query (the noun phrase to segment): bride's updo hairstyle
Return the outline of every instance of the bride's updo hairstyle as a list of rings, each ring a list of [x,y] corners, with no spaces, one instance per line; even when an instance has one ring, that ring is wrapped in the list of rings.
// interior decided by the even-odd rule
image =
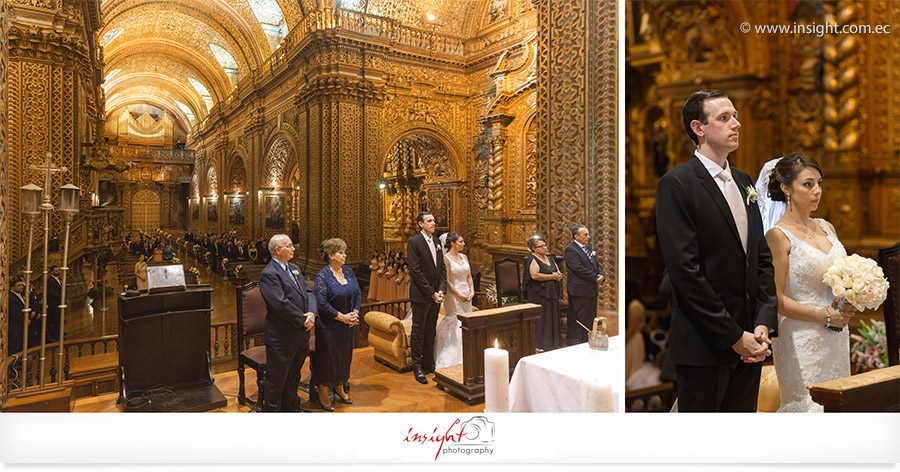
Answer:
[[[452,247],[452,243],[456,241],[462,236],[457,231],[452,231],[447,234],[446,240],[444,246],[448,252]]]
[[[769,195],[773,201],[786,201],[786,197],[780,186],[782,183],[789,187],[800,173],[806,168],[813,168],[817,170],[820,175],[824,176],[818,162],[813,158],[801,153],[792,152],[780,159],[773,169],[769,177],[768,188]]]

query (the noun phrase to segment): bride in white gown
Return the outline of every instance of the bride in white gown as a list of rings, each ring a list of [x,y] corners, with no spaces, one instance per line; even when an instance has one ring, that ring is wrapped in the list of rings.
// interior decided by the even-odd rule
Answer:
[[[464,239],[459,233],[452,231],[440,237],[445,250],[444,256],[447,273],[447,285],[448,292],[443,301],[445,316],[436,328],[435,349],[435,369],[441,369],[462,363],[462,353],[461,324],[457,317],[457,313],[468,313],[472,311],[472,299],[474,295],[473,281],[468,260],[462,252],[465,245]]]
[[[781,398],[780,412],[822,412],[823,406],[812,401],[806,386],[850,376],[849,330],[834,331],[828,327],[845,328],[856,311],[849,303],[839,310],[830,289],[823,281],[823,275],[833,262],[848,255],[831,224],[823,219],[810,218],[809,213],[817,209],[822,193],[822,173],[819,165],[814,159],[799,153],[791,153],[779,160],[771,161],[764,166],[757,188],[760,195],[770,195],[775,202],[787,202],[783,217],[767,217],[766,213],[772,213],[772,202],[765,198],[760,199],[764,221],[778,220],[765,235],[772,253],[779,309],[779,334],[773,341],[773,355]]]

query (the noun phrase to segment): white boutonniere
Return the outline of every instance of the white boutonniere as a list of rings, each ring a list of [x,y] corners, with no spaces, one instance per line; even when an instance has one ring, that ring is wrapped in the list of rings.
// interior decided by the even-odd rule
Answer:
[[[295,277],[299,277],[299,270],[292,270],[291,272]]]
[[[754,186],[746,186],[745,188],[746,204],[755,203],[758,201],[759,195]]]

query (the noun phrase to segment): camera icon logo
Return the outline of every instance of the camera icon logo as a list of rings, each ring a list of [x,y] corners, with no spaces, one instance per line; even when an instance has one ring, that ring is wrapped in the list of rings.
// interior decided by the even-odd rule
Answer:
[[[489,420],[484,416],[475,416],[466,421],[461,424],[464,432],[464,438],[472,444],[486,444],[493,443],[495,439],[495,424]]]

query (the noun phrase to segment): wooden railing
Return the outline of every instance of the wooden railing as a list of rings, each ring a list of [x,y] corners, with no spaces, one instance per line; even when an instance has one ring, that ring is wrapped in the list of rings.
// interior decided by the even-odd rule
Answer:
[[[211,360],[213,361],[236,358],[238,350],[236,349],[237,345],[237,322],[221,322],[210,325],[210,332]]]
[[[86,356],[116,351],[118,347],[118,335],[109,335],[70,341],[66,341],[64,359],[63,378],[68,379],[70,366],[73,359]],[[44,381],[45,386],[56,383],[58,372],[59,345],[57,343],[45,346],[45,365],[47,365]],[[26,385],[30,388],[40,384],[40,346],[36,346],[28,350]],[[10,392],[21,387],[21,366],[22,352],[7,357],[8,373],[8,384]]]
[[[675,397],[674,386],[672,382],[667,382],[662,384],[626,392],[626,412],[659,412],[666,413],[670,411],[673,405]]]
[[[70,379],[69,373],[71,361],[77,358],[118,351],[118,335],[108,335],[70,341],[66,341],[64,361],[64,379]],[[216,361],[236,358],[237,332],[237,322],[223,322],[210,325],[211,360]],[[45,361],[46,371],[44,381],[45,385],[50,385],[56,383],[59,371],[58,364],[59,343],[45,346]],[[40,346],[29,348],[27,365],[28,369],[26,381],[29,389],[39,385],[40,371]],[[8,372],[8,384],[10,392],[21,388],[21,363],[22,353],[17,353],[7,358]]]

